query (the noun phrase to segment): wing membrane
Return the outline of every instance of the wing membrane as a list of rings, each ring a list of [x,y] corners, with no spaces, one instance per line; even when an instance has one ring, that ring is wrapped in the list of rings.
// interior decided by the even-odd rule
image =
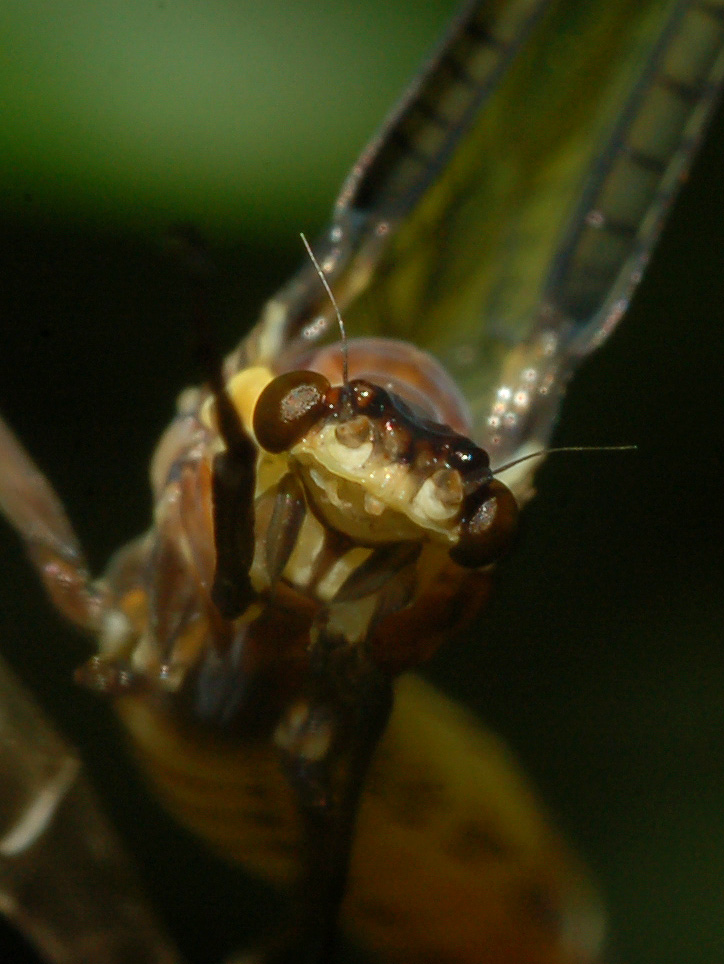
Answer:
[[[544,3],[474,3],[467,9],[381,134],[363,154],[339,197],[331,230],[319,249],[351,332],[407,339],[438,356],[457,380],[472,410],[475,438],[493,451],[497,463],[546,443],[567,378],[578,360],[603,339],[625,309],[721,87],[724,3],[660,0],[559,1]],[[269,305],[247,347],[245,361],[264,359],[287,365],[299,347],[327,334],[332,316],[312,272],[305,266]]]

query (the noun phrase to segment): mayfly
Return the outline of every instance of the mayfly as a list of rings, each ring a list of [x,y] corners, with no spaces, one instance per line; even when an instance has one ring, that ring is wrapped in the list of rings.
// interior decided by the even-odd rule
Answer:
[[[292,893],[294,911],[279,945],[260,953],[266,960],[330,964],[336,957],[338,917],[386,960],[405,962],[592,962],[600,956],[600,910],[584,876],[543,821],[497,747],[427,685],[399,674],[422,663],[481,607],[489,592],[492,567],[508,545],[519,509],[532,496],[532,453],[546,447],[563,392],[579,361],[604,340],[624,313],[713,107],[721,80],[724,4],[713,2],[555,2],[473,3],[460,15],[434,58],[345,182],[329,230],[314,249],[352,337],[340,348],[331,304],[309,263],[267,305],[258,324],[220,366],[209,360],[205,385],[185,391],[152,460],[153,527],[114,556],[103,578],[93,581],[59,502],[8,429],[2,430],[0,497],[59,611],[98,639],[99,650],[78,673],[83,682],[111,697],[168,808],[222,852]],[[49,829],[76,780],[70,765],[23,807],[11,798],[2,854],[11,884],[4,904],[51,960],[79,959],[90,938],[81,926],[58,941],[55,916],[26,888],[12,887],[14,867]],[[123,960],[116,947],[95,945],[92,959]],[[491,161],[500,144],[510,145],[503,163]],[[164,959],[153,941],[149,936],[148,959]]]

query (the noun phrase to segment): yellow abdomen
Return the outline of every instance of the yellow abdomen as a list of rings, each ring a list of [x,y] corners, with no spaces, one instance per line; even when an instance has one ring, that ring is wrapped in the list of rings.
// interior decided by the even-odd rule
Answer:
[[[348,926],[386,960],[403,964],[579,964],[597,960],[602,931],[601,911],[589,882],[542,815],[533,795],[502,744],[465,712],[420,679],[409,675],[398,680],[393,718],[375,757],[361,806],[344,914]],[[250,871],[282,886],[293,883],[298,870],[299,831],[294,808],[272,746],[231,744],[188,732],[135,697],[124,697],[118,707],[142,761],[164,802],[180,821],[203,838],[223,857],[244,864]]]

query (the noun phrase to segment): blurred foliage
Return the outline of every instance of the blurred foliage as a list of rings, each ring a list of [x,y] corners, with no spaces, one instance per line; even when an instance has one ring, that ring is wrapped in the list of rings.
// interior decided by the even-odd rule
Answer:
[[[16,210],[26,203],[38,214],[50,210],[93,223],[147,225],[157,219],[190,219],[213,231],[295,231],[300,221],[316,218],[330,200],[330,185],[339,182],[391,103],[420,62],[421,54],[436,40],[455,5],[454,0],[354,3],[311,0],[293,5],[280,0],[130,0],[4,0],[0,7],[0,35],[3,39],[0,80],[5,99],[0,139],[0,178],[5,206]]]

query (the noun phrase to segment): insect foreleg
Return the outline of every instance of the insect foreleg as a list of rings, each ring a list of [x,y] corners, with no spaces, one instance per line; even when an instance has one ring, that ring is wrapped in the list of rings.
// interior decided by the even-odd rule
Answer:
[[[136,964],[178,964],[179,959],[152,913],[124,849],[102,813],[77,757],[0,659],[0,887],[0,911],[29,939],[47,964],[115,964],[132,961]]]
[[[357,813],[370,762],[387,725],[393,704],[392,676],[374,663],[365,647],[351,645],[346,638],[322,630],[313,635],[307,698],[295,704],[277,729],[276,740],[281,745],[284,768],[301,817],[305,846],[298,909],[298,933],[294,936],[292,958],[280,957],[279,961],[307,961],[311,964],[331,964],[335,956],[339,913],[346,890]]]
[[[96,632],[99,628],[104,607],[103,591],[92,584],[82,550],[58,497],[45,477],[35,465],[4,421],[0,417],[0,509],[19,534],[48,594],[59,611],[72,622],[85,629]]]

